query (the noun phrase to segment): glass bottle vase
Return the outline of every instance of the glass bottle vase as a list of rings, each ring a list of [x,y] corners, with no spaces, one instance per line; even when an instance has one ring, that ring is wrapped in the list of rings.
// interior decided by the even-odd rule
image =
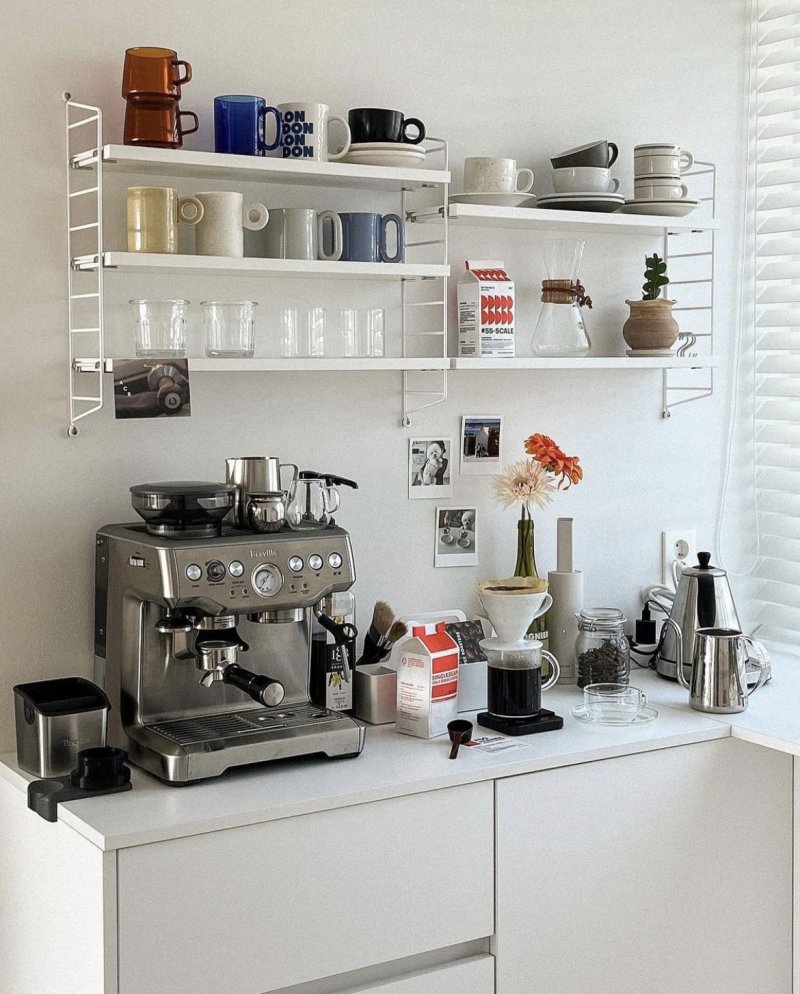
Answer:
[[[539,577],[537,570],[535,556],[535,536],[534,523],[527,508],[523,506],[522,513],[517,525],[518,534],[517,543],[517,557],[514,572],[514,576],[531,577]],[[549,638],[548,621],[549,611],[533,620],[526,634],[526,638],[534,638],[542,642],[545,649],[549,647]],[[543,660],[543,666],[542,677],[546,677],[546,661]]]

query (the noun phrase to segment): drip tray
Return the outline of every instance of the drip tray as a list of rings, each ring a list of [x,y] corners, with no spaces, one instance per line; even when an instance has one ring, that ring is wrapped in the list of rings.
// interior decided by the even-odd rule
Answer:
[[[252,709],[171,720],[146,725],[145,728],[183,746],[223,739],[242,737],[285,729],[323,725],[343,720],[344,715],[311,705],[303,704],[272,710]]]

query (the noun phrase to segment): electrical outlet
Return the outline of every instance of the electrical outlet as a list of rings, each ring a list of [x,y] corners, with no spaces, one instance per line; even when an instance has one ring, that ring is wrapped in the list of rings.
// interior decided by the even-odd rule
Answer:
[[[695,530],[691,528],[682,528],[662,532],[662,583],[671,586],[673,581],[672,574],[672,565],[674,560],[678,560],[685,567],[692,566],[697,563],[697,547]]]

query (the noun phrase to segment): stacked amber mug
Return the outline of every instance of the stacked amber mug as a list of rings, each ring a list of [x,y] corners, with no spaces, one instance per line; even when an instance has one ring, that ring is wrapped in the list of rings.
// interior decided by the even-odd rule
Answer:
[[[192,79],[191,64],[177,57],[177,53],[171,49],[145,46],[126,49],[122,85],[122,96],[127,100],[123,144],[163,148],[180,148],[183,143],[183,137],[198,130],[199,124],[196,113],[179,110],[181,87]],[[193,126],[183,127],[182,117],[192,118]]]

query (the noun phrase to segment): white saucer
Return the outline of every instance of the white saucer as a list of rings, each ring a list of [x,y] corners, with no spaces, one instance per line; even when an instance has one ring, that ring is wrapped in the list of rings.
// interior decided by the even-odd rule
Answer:
[[[630,357],[674,357],[677,353],[672,349],[649,349],[633,350],[629,349],[625,353]]]
[[[685,198],[680,200],[652,200],[638,199],[626,200],[623,206],[618,209],[618,213],[630,214],[657,215],[671,217],[683,217],[692,212],[698,205],[699,201]]]
[[[408,143],[372,142],[351,144],[349,151],[340,161],[347,163],[365,165],[378,165],[404,167],[416,167],[423,163],[426,157],[425,149],[418,145]]]
[[[466,193],[456,194],[449,197],[450,202],[458,203],[508,207],[526,206],[533,207],[536,203],[536,198],[531,192],[525,193],[510,193],[500,192],[496,193],[486,192],[479,193]]]
[[[621,208],[625,202],[624,196],[619,194],[604,193],[570,193],[568,194],[550,194],[539,198],[537,205],[541,208],[575,210],[605,212],[613,212]]]
[[[634,725],[648,722],[654,720],[658,715],[658,711],[654,708],[648,705],[643,708],[633,720],[622,719],[618,720],[608,718],[600,720],[590,718],[587,714],[585,703],[581,703],[573,707],[570,712],[573,717],[582,722],[593,725],[612,725],[616,726],[625,725]]]

